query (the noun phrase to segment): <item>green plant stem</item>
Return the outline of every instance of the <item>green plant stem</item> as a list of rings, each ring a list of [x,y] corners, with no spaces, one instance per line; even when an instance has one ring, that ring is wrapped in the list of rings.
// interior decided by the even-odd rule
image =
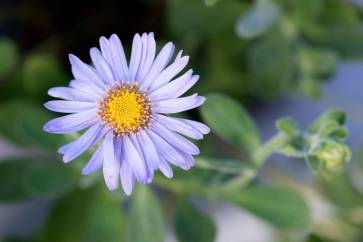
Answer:
[[[156,176],[154,179],[155,184],[160,187],[170,190],[177,193],[186,194],[192,194],[211,199],[216,198],[217,200],[219,196],[232,196],[237,189],[240,189],[248,185],[257,175],[259,170],[263,165],[269,156],[277,149],[286,143],[287,137],[281,134],[277,134],[269,140],[256,151],[253,157],[253,160],[250,165],[243,170],[240,175],[231,181],[227,184],[223,186],[215,187],[211,189],[195,182],[192,180],[179,180],[177,179],[169,180],[160,176]],[[212,193],[209,191],[213,191]]]
[[[207,194],[207,190],[204,187],[197,183],[193,182],[189,180],[189,181],[175,179],[171,180],[164,178],[166,177],[159,176],[155,176],[153,182],[159,187],[167,189],[177,193],[184,194],[198,194],[202,196]]]
[[[259,167],[263,164],[266,160],[274,151],[282,146],[287,143],[288,138],[284,135],[279,133],[273,137],[258,149],[256,151],[253,157],[253,165],[258,168]]]
[[[276,150],[286,143],[287,139],[286,135],[281,134],[277,134],[269,140],[263,145],[257,149],[252,158],[253,158],[251,164],[242,172],[243,173],[231,181],[226,185],[227,189],[235,189],[247,186],[257,175],[259,170],[264,164],[268,157]]]

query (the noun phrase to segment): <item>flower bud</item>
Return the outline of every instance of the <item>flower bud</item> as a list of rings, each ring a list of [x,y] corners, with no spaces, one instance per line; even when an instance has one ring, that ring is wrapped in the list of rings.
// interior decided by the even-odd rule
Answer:
[[[322,166],[328,170],[332,171],[337,170],[343,165],[351,159],[351,152],[348,146],[344,144],[342,144],[332,140],[327,140],[323,142],[322,143],[319,148],[317,148],[314,152],[315,157],[321,162]]]

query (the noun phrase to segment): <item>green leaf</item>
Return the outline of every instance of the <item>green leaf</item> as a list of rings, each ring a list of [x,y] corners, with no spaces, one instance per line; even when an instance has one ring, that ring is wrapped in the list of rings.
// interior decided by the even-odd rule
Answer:
[[[301,69],[304,74],[309,76],[321,78],[325,78],[333,74],[337,66],[338,62],[338,56],[334,51],[321,49],[301,48],[299,54],[299,58]]]
[[[304,29],[308,29],[311,28],[311,25],[315,25],[317,23],[316,19],[321,15],[324,9],[324,0],[306,0],[302,1],[298,0],[292,0],[290,2],[292,6],[291,17],[297,27]]]
[[[287,118],[283,118],[276,121],[276,126],[279,131],[290,137],[293,137],[299,134],[299,130],[297,125],[294,119],[293,119],[289,117]]]
[[[307,140],[303,135],[299,134],[286,140],[286,144],[281,146],[277,151],[278,152],[284,155],[289,157],[304,158],[305,154],[305,148],[307,144]]]
[[[47,242],[49,241],[56,242],[121,242],[125,241],[126,235],[125,230],[126,222],[121,207],[119,203],[111,199],[109,192],[102,185],[86,190],[76,190],[65,197],[58,203],[52,211],[45,229],[41,235],[40,242]]]
[[[45,123],[54,117],[46,112],[44,109],[35,105],[31,102],[23,100],[13,100],[0,105],[0,133],[10,140],[20,145],[33,146],[38,145],[51,150],[55,150],[59,145],[65,141],[63,136],[46,133],[42,128]]]
[[[203,118],[215,133],[226,140],[239,146],[244,149],[251,155],[260,145],[260,139],[254,122],[244,108],[238,102],[227,96],[220,94],[212,94],[207,96],[207,102],[202,106],[201,111]]]
[[[363,47],[360,40],[363,38],[363,32],[361,27],[360,12],[360,8],[348,2],[335,0],[334,1],[312,0],[307,0],[303,1],[295,0],[294,2],[296,6],[294,10],[297,24],[308,41],[316,46],[323,46],[336,49],[338,52],[346,57],[358,57],[362,55],[363,51]]]
[[[340,125],[335,121],[327,121],[321,126],[318,132],[320,138],[324,138],[328,136],[340,128]]]
[[[205,54],[200,58],[204,60],[205,69],[207,70],[204,78],[209,82],[200,82],[198,87],[200,92],[207,93],[215,93],[213,92],[223,93],[239,99],[240,100],[247,96],[249,91],[248,88],[236,88],[236,86],[243,86],[248,84],[248,79],[244,61],[242,57],[244,50],[247,47],[245,43],[238,38],[234,34],[214,36],[208,40],[209,41],[202,46],[207,49]],[[220,47],[224,45],[224,49]]]
[[[210,6],[209,7],[213,6],[218,2],[221,0],[205,0],[205,2],[206,6]]]
[[[207,215],[202,213],[197,210],[190,204],[186,200],[182,199],[179,202],[176,213],[175,228],[176,234],[179,242],[213,242],[215,239],[216,231],[216,227],[212,219]]]
[[[322,169],[320,161],[314,156],[310,155],[305,155],[305,160],[310,170],[313,174],[317,174]]]
[[[303,76],[299,81],[299,88],[302,93],[303,94],[309,98],[313,100],[315,100],[321,97],[321,90],[322,82],[317,79],[313,78],[309,76]]]
[[[263,187],[256,186],[242,190],[238,194],[230,195],[230,201],[231,201],[249,210],[258,216],[268,221],[279,228],[288,229],[304,228],[308,226],[310,221],[310,214],[309,209],[303,198],[297,193],[281,187],[271,187],[267,186]]]
[[[250,10],[249,10],[238,18],[236,25],[236,31],[238,35],[242,38],[253,38],[258,36],[267,31],[270,27],[274,25],[278,19],[280,12],[278,5],[272,0],[257,0]]]
[[[203,37],[204,36],[215,36],[224,33],[233,31],[233,25],[240,14],[245,10],[247,5],[237,0],[224,1],[211,7],[206,7],[203,0],[172,0],[168,2],[167,16],[168,18],[167,22],[171,31],[182,38],[193,36]]]
[[[23,82],[26,93],[31,97],[43,100],[46,95],[48,89],[55,86],[59,86],[65,83],[67,79],[65,74],[62,69],[60,63],[53,57],[49,55],[45,54],[35,54],[27,57],[25,60],[23,67]]]
[[[341,141],[345,140],[349,134],[349,130],[345,127],[341,127],[339,128],[330,134],[330,137],[336,140]]]
[[[196,160],[196,167],[199,168],[207,170],[215,170],[223,173],[234,174],[238,174],[242,173],[245,168],[245,164],[238,160],[224,159],[215,158],[207,157],[197,157]]]
[[[0,39],[0,54],[1,52],[0,59],[0,78],[3,78],[10,74],[10,72],[14,70],[19,60],[19,55],[17,47],[13,41],[9,39]]]
[[[295,77],[294,76],[296,65],[294,64],[295,60],[293,47],[293,43],[290,39],[286,37],[283,30],[276,28],[263,38],[256,40],[249,45],[247,49],[246,58],[248,71],[247,75],[249,76],[250,81],[249,85],[252,90],[254,95],[265,99],[278,97],[290,89],[292,85],[292,81]]]
[[[319,137],[322,138],[329,137],[334,139],[335,140],[340,141],[344,141],[347,137],[349,133],[348,129],[345,127],[341,127],[339,123],[336,121],[330,120],[332,121],[327,120],[326,121],[322,123],[320,128],[318,132]]]
[[[343,173],[335,173],[331,176],[329,176],[329,179],[322,177],[317,181],[319,181],[320,189],[331,201],[337,205],[342,208],[350,209],[357,208],[362,206],[363,198],[359,193],[354,187],[349,178],[349,174]]]
[[[313,123],[309,128],[309,132],[312,133],[317,133],[321,127],[325,125],[328,122],[336,122],[340,125],[344,125],[346,119],[345,112],[341,110],[338,110],[334,109],[328,111],[323,114],[316,120]]]
[[[0,161],[0,201],[4,201],[8,202],[43,197],[55,196],[61,194],[62,194],[70,189],[75,185],[76,175],[69,169],[59,162],[55,161],[51,162],[47,161],[41,161],[27,160],[8,160]]]
[[[164,224],[162,211],[159,200],[147,186],[138,186],[135,190],[133,196],[131,211],[131,217],[129,223],[129,233],[130,241],[135,242],[164,242]]]

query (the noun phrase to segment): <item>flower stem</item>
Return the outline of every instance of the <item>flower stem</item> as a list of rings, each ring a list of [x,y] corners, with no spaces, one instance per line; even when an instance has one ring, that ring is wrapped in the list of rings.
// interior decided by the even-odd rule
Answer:
[[[260,167],[271,154],[276,150],[285,144],[288,138],[284,135],[279,133],[273,137],[264,144],[258,149],[256,151],[253,157],[253,162],[252,162],[256,167]]]
[[[243,173],[228,183],[226,186],[227,189],[235,189],[247,186],[257,175],[259,170],[264,164],[267,159],[275,150],[279,148],[286,143],[287,137],[281,134],[277,134],[269,140],[259,148],[257,149],[252,158],[253,158],[251,164],[242,172]]]
[[[277,149],[286,143],[287,137],[281,134],[277,134],[269,140],[257,150],[253,156],[253,159],[249,166],[242,170],[240,175],[235,178],[223,186],[217,186],[212,189],[206,187],[190,180],[181,181],[177,179],[169,180],[160,176],[156,176],[154,179],[156,185],[160,187],[165,188],[174,192],[185,194],[196,194],[202,197],[213,199],[213,198],[217,198],[222,195],[227,195],[234,194],[234,190],[240,189],[248,185],[257,175],[259,170],[263,165],[269,156]]]

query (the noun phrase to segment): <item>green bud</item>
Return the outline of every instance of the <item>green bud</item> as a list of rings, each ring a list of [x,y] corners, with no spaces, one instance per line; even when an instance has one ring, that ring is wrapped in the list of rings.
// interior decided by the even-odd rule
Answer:
[[[351,152],[348,146],[344,144],[339,143],[332,140],[327,140],[323,142],[322,143],[319,148],[316,149],[313,154],[320,161],[322,166],[328,170],[331,171],[337,170],[340,168],[347,162],[351,159]]]

